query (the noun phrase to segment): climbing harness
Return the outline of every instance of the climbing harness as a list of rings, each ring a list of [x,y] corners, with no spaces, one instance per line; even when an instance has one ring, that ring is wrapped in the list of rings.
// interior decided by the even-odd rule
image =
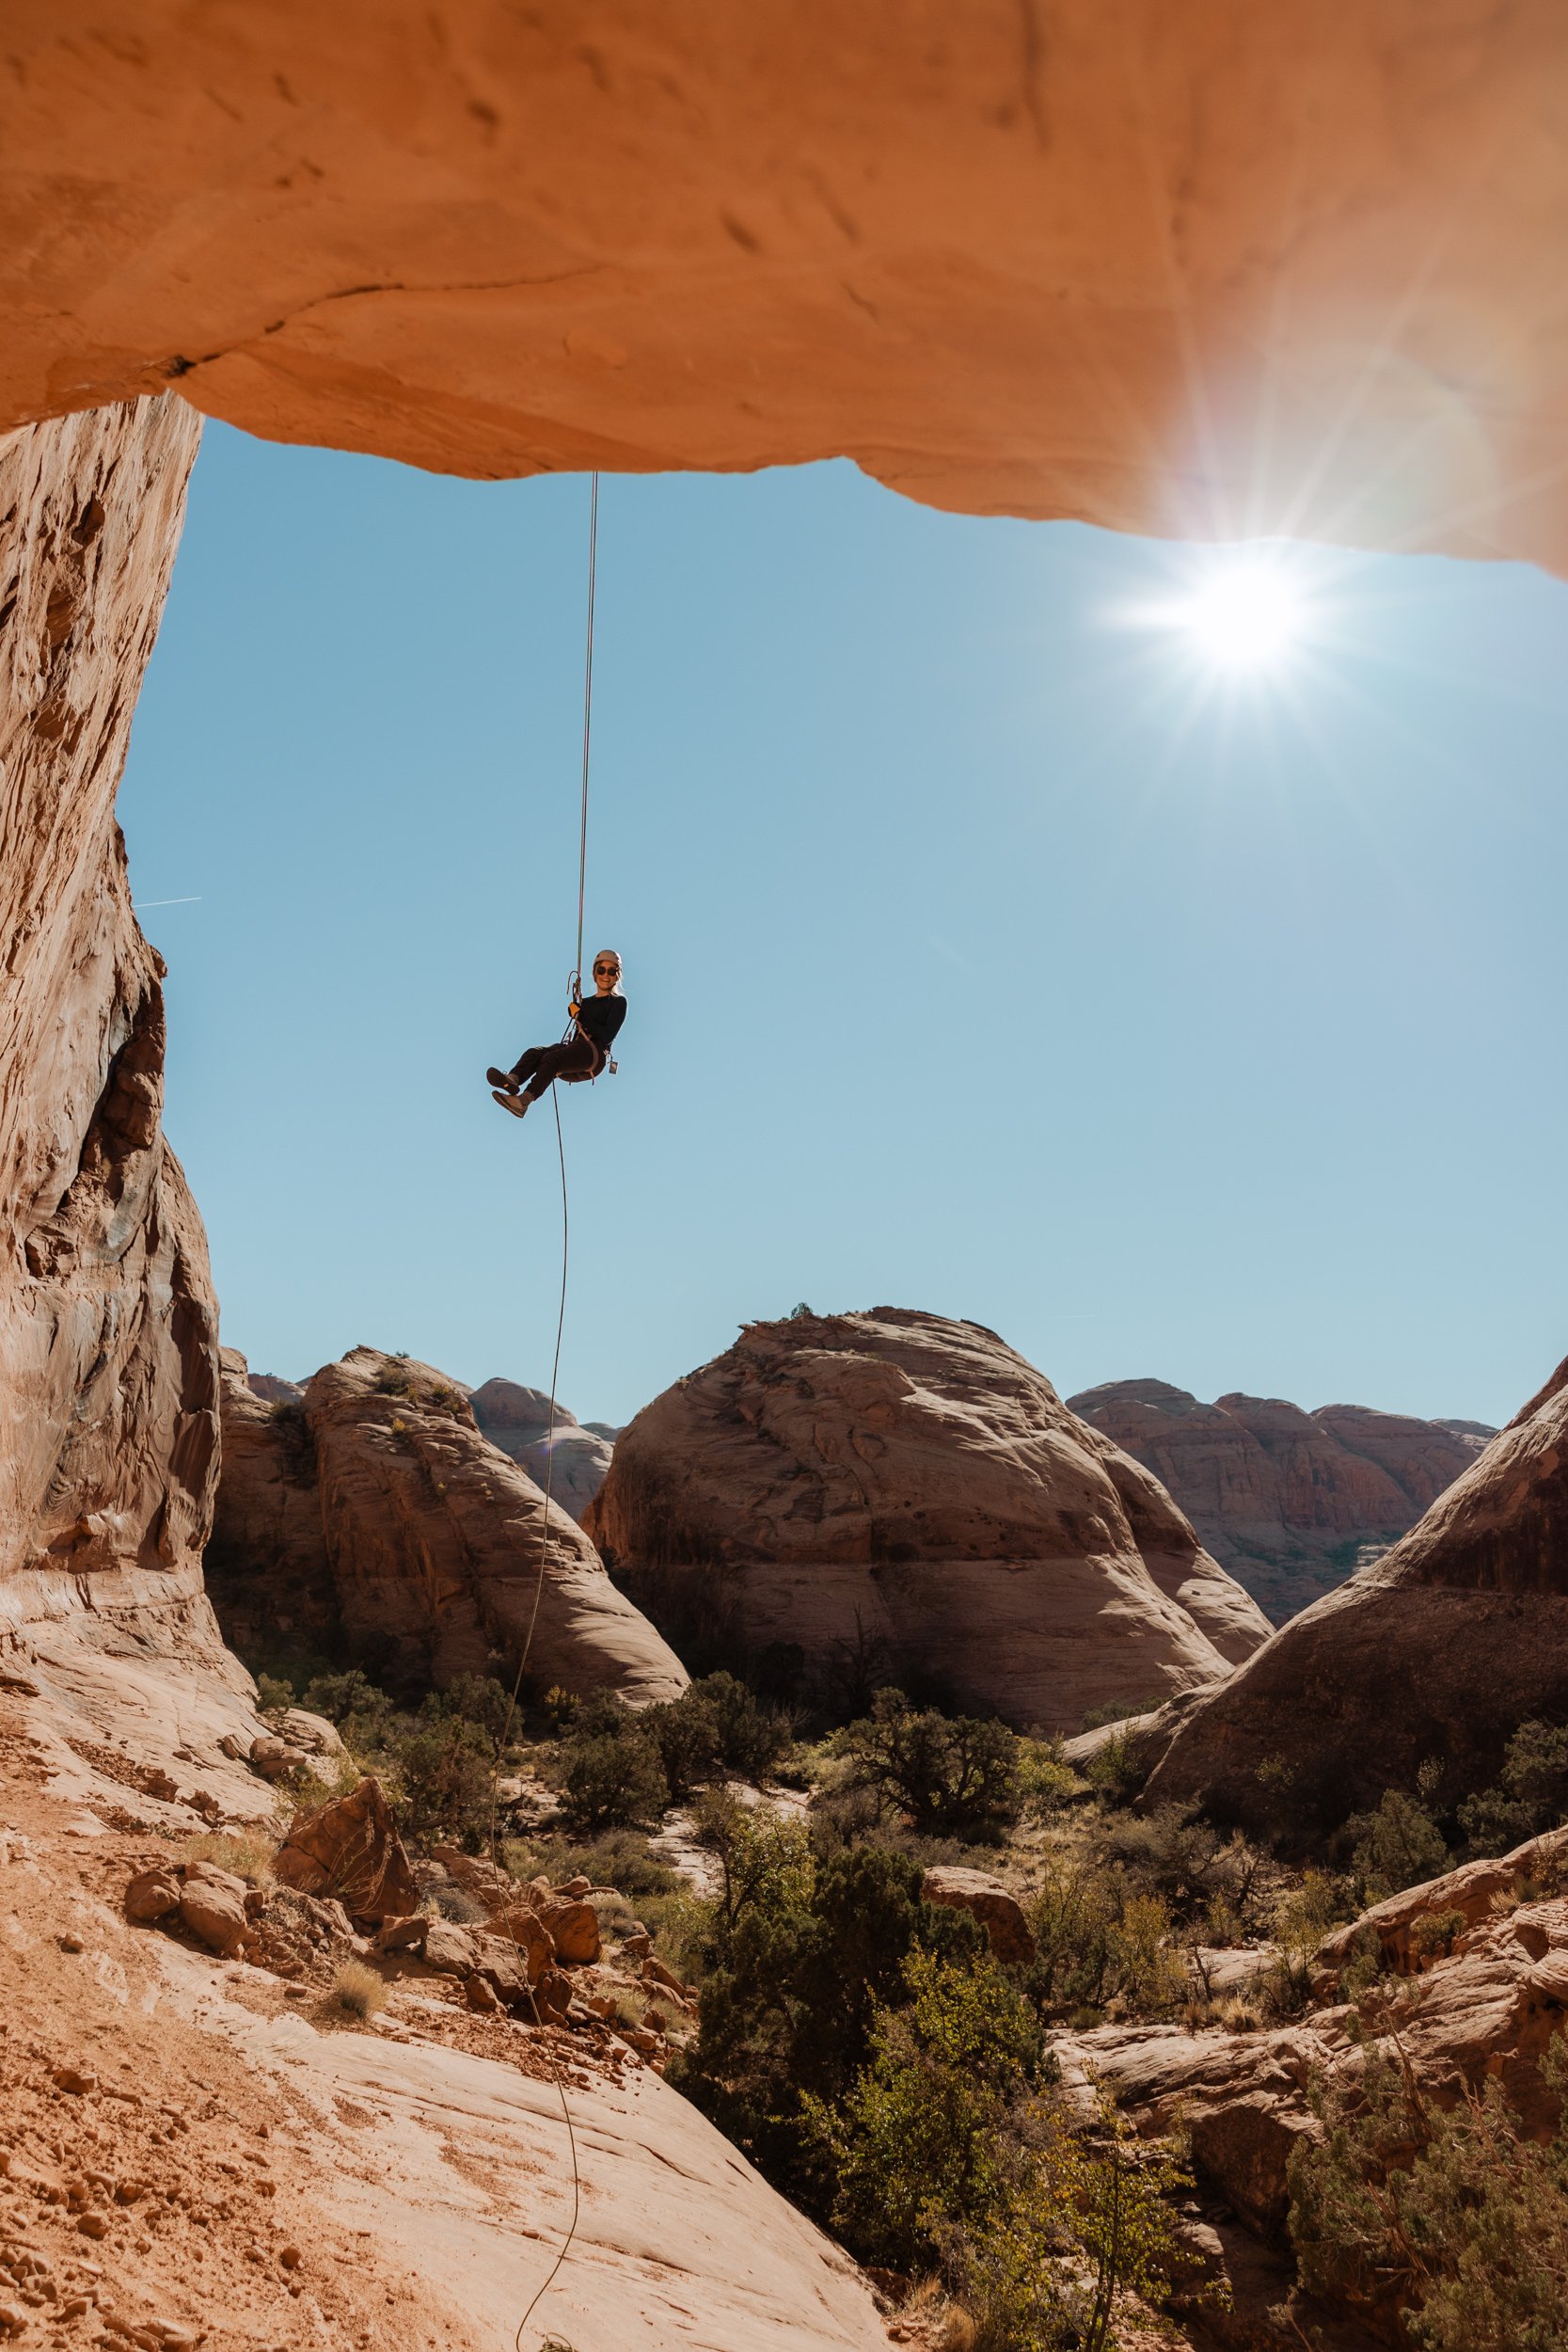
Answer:
[[[569,1198],[559,1095],[554,1086],[550,1089],[556,1126],[562,1209],[562,1260],[557,1328],[552,1360],[538,1561],[531,1608],[492,1772],[489,1848],[492,1864],[498,1860],[497,1822],[500,1758],[515,1721],[542,1600],[552,1504],[553,1450],[558,1410],[557,1392],[569,1275]],[[572,1004],[580,1004],[589,795],[599,474],[594,470],[591,480],[587,617],[579,832],[579,872],[575,963],[570,984]],[[572,2209],[569,2229],[549,2270],[520,2319],[515,2336],[515,2352],[521,2352],[524,2331],[562,2269],[576,2236],[580,2211],[580,2174],[576,2138],[561,2065],[547,2040],[546,2045],[570,2147],[572,2177]],[[524,1959],[513,1930],[511,1940],[536,2028],[545,2030]],[[562,1073],[575,1083],[598,1073]]]

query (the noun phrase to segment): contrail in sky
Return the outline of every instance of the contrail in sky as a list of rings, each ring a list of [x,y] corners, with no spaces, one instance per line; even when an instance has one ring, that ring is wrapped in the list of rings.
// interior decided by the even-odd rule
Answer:
[[[158,901],[133,901],[133,911],[142,911],[182,904],[200,902],[200,894],[191,897],[175,898]]]

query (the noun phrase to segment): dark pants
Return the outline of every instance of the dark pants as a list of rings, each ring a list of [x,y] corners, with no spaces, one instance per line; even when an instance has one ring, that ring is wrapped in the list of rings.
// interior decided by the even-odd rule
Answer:
[[[529,1081],[524,1089],[529,1100],[536,1103],[557,1078],[570,1073],[589,1077],[596,1075],[602,1065],[602,1057],[592,1040],[581,1034],[553,1045],[529,1049],[513,1067],[512,1074],[520,1081]]]

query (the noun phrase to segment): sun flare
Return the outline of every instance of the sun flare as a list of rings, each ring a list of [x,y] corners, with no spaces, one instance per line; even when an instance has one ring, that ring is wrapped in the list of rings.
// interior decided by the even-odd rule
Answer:
[[[1143,610],[1141,618],[1169,633],[1210,670],[1240,675],[1280,671],[1301,649],[1311,630],[1312,610],[1303,583],[1277,558],[1227,557],[1206,565],[1178,595]]]

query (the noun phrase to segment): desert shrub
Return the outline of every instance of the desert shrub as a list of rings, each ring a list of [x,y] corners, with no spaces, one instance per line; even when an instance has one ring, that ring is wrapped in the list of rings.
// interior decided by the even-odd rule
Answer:
[[[1038,1818],[1054,1812],[1084,1794],[1084,1783],[1063,1754],[1061,1741],[1028,1737],[1018,1741],[1018,1793],[1022,1811]]]
[[[333,1979],[331,1999],[338,2008],[366,2022],[381,2010],[388,1998],[387,1985],[381,1976],[363,1962],[349,1961],[339,1967]]]
[[[804,2123],[803,2097],[834,2106],[867,2059],[877,2009],[901,2005],[906,1962],[916,1946],[949,1961],[976,1958],[984,1947],[984,1935],[970,1915],[923,1902],[918,1867],[901,1854],[862,1845],[817,1863],[802,1832],[752,1815],[746,1825],[731,1821],[722,1898],[715,1907],[696,2042],[672,2069],[672,2077],[786,2192],[822,2215],[832,2207],[832,2166],[819,2139]]]
[[[1041,2109],[1034,2144],[1022,2149],[1002,2192],[982,2223],[957,2248],[957,2267],[967,2300],[978,2317],[975,2352],[1112,2352],[1135,2341],[1118,2326],[1118,2303],[1129,2295],[1153,2304],[1168,2295],[1178,2247],[1171,2201],[1192,2183],[1173,2155],[1137,2147],[1127,2125],[1105,2109],[1100,2134],[1089,2139],[1073,2134],[1058,2111]],[[1136,2325],[1135,2342],[1147,2342],[1145,2328]]]
[[[914,1708],[901,1692],[879,1692],[871,1713],[838,1735],[832,1745],[844,1762],[846,1786],[868,1789],[905,1814],[915,1831],[937,1836],[957,1835],[979,1843],[999,1841],[1006,1828],[1017,1820],[1021,1803],[1019,1739],[1001,1722],[946,1715],[934,1708]]]
[[[579,1708],[571,1734],[562,1744],[558,1768],[562,1811],[570,1830],[593,1837],[607,1830],[657,1819],[668,1804],[669,1790],[657,1745],[632,1711],[600,1694]]]
[[[1532,1721],[1522,1724],[1509,1743],[1498,1785],[1465,1799],[1459,1807],[1459,1822],[1468,1853],[1475,1856],[1499,1854],[1568,1819],[1568,1727]]]
[[[675,1700],[647,1708],[640,1720],[657,1747],[671,1794],[679,1800],[724,1774],[758,1781],[766,1776],[788,1744],[789,1733],[785,1718],[762,1705],[748,1686],[721,1670],[694,1682]]]
[[[1033,2010],[993,1961],[956,1966],[916,1947],[903,1965],[900,2006],[879,2004],[872,2014],[870,2059],[836,2107],[807,2099],[803,2121],[825,2148],[836,2180],[832,2216],[845,2241],[863,2258],[907,2269],[937,2261],[951,2232],[978,2225],[997,2201],[1006,2174],[1008,2111],[1038,2073],[1041,2036]]]
[[[265,1672],[257,1675],[258,1708],[263,1714],[288,1708],[300,1703],[291,1681]]]
[[[628,1899],[672,1894],[680,1887],[679,1876],[650,1849],[646,1836],[632,1828],[611,1829],[585,1843],[555,1833],[507,1840],[502,1856],[511,1874],[523,1883],[541,1873],[557,1885],[579,1874],[587,1877],[594,1885],[613,1886]]]
[[[1116,1736],[1102,1743],[1082,1767],[1085,1780],[1112,1804],[1124,1804],[1137,1794],[1148,1773],[1144,1756],[1144,1744],[1131,1732]]]
[[[418,1718],[386,1737],[385,1743],[395,1762],[397,1797],[394,1807],[401,1826],[417,1837],[441,1833],[477,1848],[484,1836],[497,1758],[494,1742],[482,1726],[460,1715],[447,1713],[427,1704]]]
[[[1145,1816],[1123,1816],[1108,1825],[1105,1849],[1137,1891],[1159,1897],[1181,1925],[1202,1918],[1213,1942],[1230,1942],[1261,1930],[1269,1918],[1275,1873],[1266,1855],[1238,1832],[1222,1832],[1191,1805],[1166,1804]]]
[[[233,1833],[211,1833],[195,1836],[186,1842],[183,1851],[186,1861],[205,1860],[244,1879],[252,1887],[263,1887],[272,1883],[272,1866],[277,1841],[256,1830],[243,1830]]]
[[[1437,1876],[1449,1867],[1450,1856],[1440,1828],[1422,1798],[1394,1788],[1386,1791],[1377,1812],[1352,1817],[1345,1826],[1345,1836],[1351,1842],[1353,1866],[1363,1902],[1369,1905]]]
[[[1429,1963],[1449,1955],[1458,1935],[1463,1933],[1468,1923],[1463,1911],[1451,1910],[1442,1913],[1428,1913],[1417,1919],[1411,1929],[1410,1945],[1418,1963]]]
[[[1560,2352],[1568,2291],[1568,2106],[1548,2146],[1532,2141],[1496,2078],[1446,2113],[1430,2105],[1406,2067],[1374,2049],[1357,2088],[1342,2088],[1319,2077],[1312,2086],[1312,2104],[1324,2134],[1319,2146],[1299,2143],[1290,2161],[1291,2231],[1304,2284],[1311,2294],[1370,2312],[1401,2313],[1405,2339],[1430,2352]],[[1560,2034],[1541,2068],[1547,2088],[1560,2099],[1568,2089],[1568,2064]]]
[[[1048,1857],[1029,1918],[1037,1951],[1028,1978],[1029,1989],[1043,2010],[1068,2014],[1113,2007],[1136,2017],[1169,2015],[1186,1997],[1186,1979],[1175,1943],[1175,1921],[1162,1898],[1137,1892],[1121,1867],[1096,1855],[1083,1854],[1069,1858]]]

